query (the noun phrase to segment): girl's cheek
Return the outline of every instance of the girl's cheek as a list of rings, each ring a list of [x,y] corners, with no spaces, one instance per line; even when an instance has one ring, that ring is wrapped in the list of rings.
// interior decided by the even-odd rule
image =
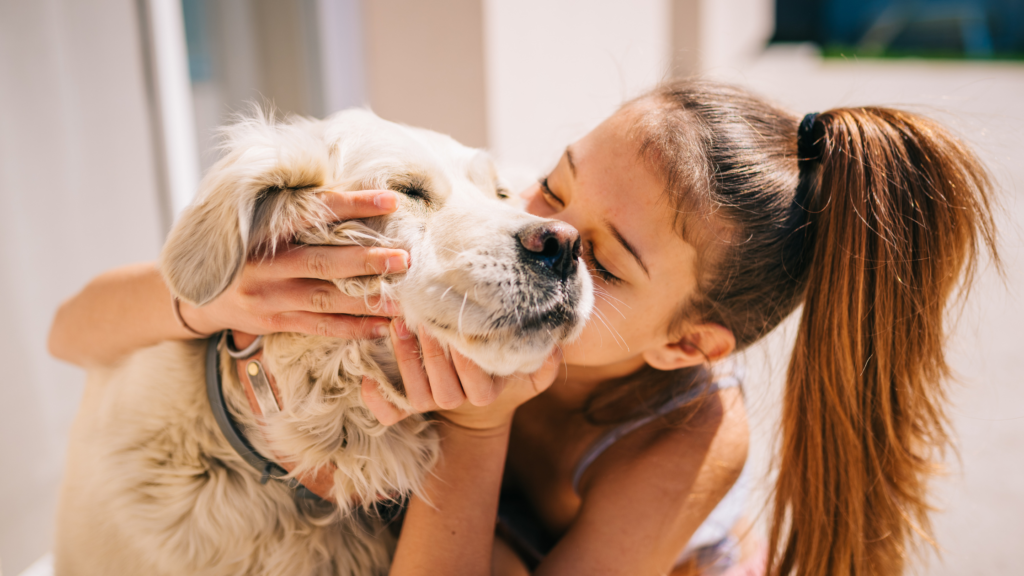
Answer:
[[[604,338],[610,337],[615,346],[629,346],[623,339],[633,331],[631,309],[622,299],[615,287],[599,281],[595,281],[595,310],[591,313],[591,317],[584,329],[590,329],[600,334],[599,337]]]

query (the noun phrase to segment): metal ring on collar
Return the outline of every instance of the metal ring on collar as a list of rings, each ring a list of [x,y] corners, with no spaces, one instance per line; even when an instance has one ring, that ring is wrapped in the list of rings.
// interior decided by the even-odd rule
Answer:
[[[238,350],[235,348],[232,331],[228,330],[228,336],[225,341],[227,353],[234,359],[245,359],[250,357],[257,353],[262,347],[263,335],[258,335],[252,343],[242,350]]]

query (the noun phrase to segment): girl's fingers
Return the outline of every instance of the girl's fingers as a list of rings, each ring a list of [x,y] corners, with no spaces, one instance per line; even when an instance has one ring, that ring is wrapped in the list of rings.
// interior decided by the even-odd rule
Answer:
[[[403,250],[382,248],[370,248],[355,246],[290,246],[275,255],[273,259],[258,263],[255,269],[259,276],[270,278],[302,278],[330,280],[380,274],[402,272],[409,268],[409,254]]]
[[[376,381],[364,376],[362,380],[361,391],[361,396],[363,401],[366,406],[382,425],[389,426],[394,424],[409,416],[411,413],[398,408],[388,401],[380,391],[379,385]]]
[[[398,204],[398,199],[395,192],[386,190],[367,190],[344,192],[328,191],[320,194],[320,198],[334,214],[337,221],[371,217],[387,214],[394,212]]]
[[[399,308],[396,302],[375,297],[369,299],[352,297],[344,294],[332,283],[320,280],[304,279],[294,279],[289,281],[278,283],[263,295],[268,301],[272,299],[274,308],[278,310],[306,311],[324,314],[343,314],[363,316],[375,315],[382,316],[390,316],[399,313]]]
[[[464,393],[469,402],[475,406],[485,406],[491,404],[500,394],[504,387],[504,379],[494,379],[475,363],[468,359],[452,348],[450,352]]]
[[[396,319],[391,322],[390,328],[392,341],[399,370],[402,378],[406,396],[414,410],[418,413],[430,412],[438,409],[431,392],[431,386],[424,368],[416,338],[408,329],[401,319]]]
[[[549,356],[539,370],[528,376],[531,382],[538,393],[542,392],[552,385],[563,369],[563,361],[562,350],[556,347]]]
[[[302,311],[292,311],[275,315],[265,321],[263,333],[276,332],[295,332],[313,335],[349,339],[372,339],[388,336],[389,322],[387,318],[368,316],[353,316],[341,314],[320,314]]]
[[[467,399],[455,367],[445,353],[444,349],[438,341],[426,333],[420,332],[420,342],[424,366],[427,374],[434,403],[441,409],[448,410],[456,408]]]

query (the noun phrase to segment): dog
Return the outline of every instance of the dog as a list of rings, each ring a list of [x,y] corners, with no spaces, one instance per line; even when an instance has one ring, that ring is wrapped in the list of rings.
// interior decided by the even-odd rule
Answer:
[[[409,408],[389,339],[357,341],[282,332],[264,337],[260,364],[275,381],[280,411],[258,414],[243,388],[244,372],[236,369],[229,340],[168,342],[136,352],[114,367],[90,370],[82,405],[74,423],[59,506],[55,563],[58,576],[129,574],[166,575],[366,575],[387,573],[396,540],[381,509],[417,491],[439,455],[437,434],[429,417],[414,415],[388,427],[378,422],[362,403],[360,389],[364,374],[380,383],[382,394],[400,408]],[[563,224],[527,214],[512,204],[490,157],[438,133],[387,122],[364,110],[349,110],[323,120],[292,118],[279,122],[258,113],[225,128],[225,156],[204,176],[197,198],[175,225],[161,254],[160,267],[174,296],[201,307],[229,287],[248,259],[270,257],[282,244],[383,246],[406,249],[412,257],[408,272],[335,280],[343,293],[368,300],[379,295],[398,301],[411,331],[425,330],[496,376],[537,370],[554,345],[577,337],[593,306],[593,284],[580,258],[579,234]],[[356,221],[333,222],[318,193],[326,190],[385,189],[395,190],[401,198],[395,214]],[[271,482],[233,447],[208,392],[206,370],[217,380],[225,411],[250,447],[268,461],[290,463],[289,473]],[[323,499],[301,496],[303,478],[329,481]]]

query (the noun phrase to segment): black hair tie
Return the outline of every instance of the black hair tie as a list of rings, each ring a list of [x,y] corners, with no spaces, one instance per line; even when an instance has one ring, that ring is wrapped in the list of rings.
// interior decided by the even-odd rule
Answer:
[[[823,124],[817,121],[819,113],[810,113],[804,116],[800,123],[798,131],[798,164],[801,171],[811,167],[822,158],[822,147],[824,140],[824,128]]]
[[[800,213],[806,215],[809,205],[809,196],[813,187],[812,169],[820,160],[822,156],[822,148],[824,140],[824,128],[823,123],[817,121],[820,113],[809,113],[801,120],[798,131],[798,155],[799,181],[793,199],[794,205],[798,208]]]

